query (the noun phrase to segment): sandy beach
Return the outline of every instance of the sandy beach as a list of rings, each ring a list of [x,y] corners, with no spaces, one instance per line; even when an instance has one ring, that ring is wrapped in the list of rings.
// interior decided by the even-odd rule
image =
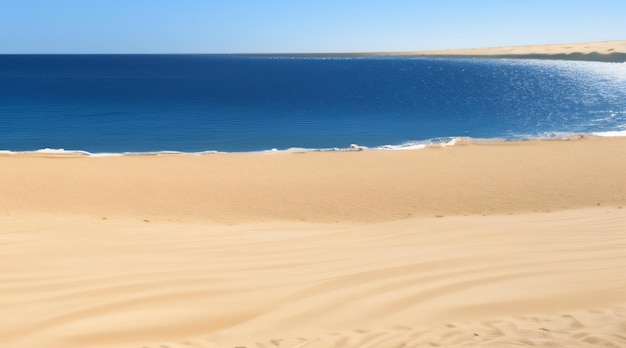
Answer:
[[[412,347],[437,346],[515,347],[519,346],[626,347],[626,138],[601,138],[586,136],[569,140],[471,143],[417,150],[95,157],[68,155],[24,154],[0,155],[0,342],[7,347]]]
[[[155,347],[163,348],[186,347],[516,347],[520,346],[583,347],[626,347],[626,137],[604,138],[584,135],[565,140],[502,142],[459,142],[453,146],[433,146],[421,150],[251,153],[180,155],[85,156],[80,154],[2,153],[0,159],[0,344],[10,348]],[[502,57],[626,61],[626,41],[591,43],[417,52],[410,55]]]

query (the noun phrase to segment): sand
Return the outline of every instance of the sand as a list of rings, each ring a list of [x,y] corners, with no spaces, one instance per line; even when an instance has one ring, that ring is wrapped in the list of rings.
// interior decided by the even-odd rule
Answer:
[[[405,55],[432,56],[465,56],[470,57],[475,56],[490,57],[528,58],[551,59],[565,59],[618,62],[626,62],[626,40],[617,40],[613,41],[591,42],[562,44],[535,45],[517,46],[493,47],[443,50],[397,53]]]
[[[622,168],[626,168],[626,142],[621,138],[597,138],[586,137],[564,141],[538,141],[461,144],[415,151],[387,151],[213,154],[196,156],[187,155],[96,157],[41,155],[0,155],[1,170],[0,205],[3,211],[28,213],[34,211],[52,214],[76,214],[98,219],[115,217],[157,221],[195,221],[238,224],[280,220],[322,223],[343,222],[372,223],[415,217],[520,213],[623,204],[626,197]]]
[[[0,341],[3,347],[308,347],[515,347],[519,346],[626,347],[626,138],[599,138],[586,136],[563,141],[469,143],[407,151],[375,151],[96,157],[32,154],[0,156]]]

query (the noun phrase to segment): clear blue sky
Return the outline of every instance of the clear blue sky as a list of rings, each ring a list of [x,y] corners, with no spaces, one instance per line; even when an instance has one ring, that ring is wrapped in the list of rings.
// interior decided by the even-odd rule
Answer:
[[[508,45],[594,41],[626,39],[626,0],[325,0],[37,0],[0,0],[0,53],[235,53],[258,52],[336,52],[399,51]]]

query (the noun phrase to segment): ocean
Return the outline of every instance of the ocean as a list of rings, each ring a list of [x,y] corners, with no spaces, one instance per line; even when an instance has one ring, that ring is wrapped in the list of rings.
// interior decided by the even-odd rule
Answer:
[[[170,151],[199,153],[212,151],[243,152],[298,149],[319,150],[348,149],[353,144],[369,148],[390,149],[415,148],[434,143],[450,143],[459,138],[518,140],[522,139],[567,137],[573,134],[626,135],[626,63],[544,60],[457,58],[296,56],[244,55],[0,55],[0,150],[7,152],[32,151],[80,151],[93,154],[133,153]]]

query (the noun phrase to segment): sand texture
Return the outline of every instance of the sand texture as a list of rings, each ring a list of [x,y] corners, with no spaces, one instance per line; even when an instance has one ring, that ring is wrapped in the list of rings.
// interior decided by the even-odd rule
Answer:
[[[430,51],[412,52],[402,53],[408,55],[439,56],[473,56],[523,58],[552,59],[568,59],[581,60],[622,62],[626,61],[626,40],[593,42],[562,44],[536,45],[493,47]]]
[[[378,151],[97,157],[30,154],[0,156],[0,342],[3,347],[138,347],[507,347],[530,346],[586,347],[626,347],[626,138],[583,138],[564,141],[469,144],[409,151]]]
[[[372,347],[473,346],[510,347],[555,344],[566,347],[626,347],[626,210],[613,207],[513,216],[426,218],[362,225],[321,225],[297,223],[275,223],[215,227],[193,223],[161,223],[48,216],[3,218],[2,259],[0,340],[6,347]]]

